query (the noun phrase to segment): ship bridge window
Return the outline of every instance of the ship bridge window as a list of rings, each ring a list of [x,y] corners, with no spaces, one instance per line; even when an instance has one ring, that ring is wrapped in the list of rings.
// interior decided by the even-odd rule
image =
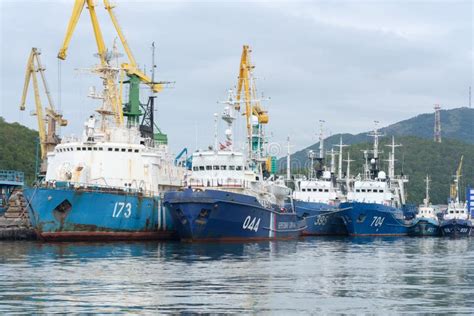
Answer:
[[[366,189],[361,189],[361,192],[365,193],[366,191]]]
[[[140,151],[137,149],[135,149],[135,153],[138,153]]]
[[[132,149],[128,149],[128,152],[132,152],[133,150]]]
[[[119,151],[119,148],[115,148],[114,151],[117,152]]]
[[[113,151],[113,149],[112,148],[108,148],[108,151]]]
[[[219,170],[219,166],[215,165],[213,166],[213,170]]]
[[[77,147],[76,150],[79,151],[82,149],[79,147]]]
[[[86,151],[88,149],[86,147],[82,147],[82,151]]]
[[[93,150],[96,151],[99,149],[97,147],[93,147]]]
[[[194,166],[193,169],[193,171],[197,171],[200,169],[196,166]]]
[[[235,166],[229,166],[229,170],[235,170]]]
[[[221,166],[220,167],[221,170],[226,170],[227,168],[227,166],[223,165]]]
[[[199,170],[202,171],[206,170],[205,169],[204,166],[199,166]]]
[[[126,152],[126,149],[124,148],[121,149],[122,152]]]
[[[206,166],[206,170],[212,170],[212,166]]]
[[[385,191],[381,189],[380,191],[379,189],[379,193],[383,193]]]
[[[372,192],[372,189],[367,189],[367,192],[370,192],[368,193]]]
[[[312,190],[313,192],[317,192],[318,190],[314,188]]]
[[[324,189],[324,192],[329,192],[329,189]]]
[[[239,171],[243,170],[242,169],[242,166],[236,166],[236,170]]]
[[[302,192],[306,192],[306,189],[304,188],[302,188]]]
[[[92,148],[90,147],[87,148],[88,151],[92,151]]]
[[[103,147],[99,147],[99,151],[103,151]]]

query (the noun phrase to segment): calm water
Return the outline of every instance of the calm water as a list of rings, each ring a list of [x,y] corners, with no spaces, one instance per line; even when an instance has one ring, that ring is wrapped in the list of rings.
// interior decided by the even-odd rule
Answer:
[[[238,244],[122,243],[43,244],[36,242],[0,242],[0,314],[7,312],[34,312],[38,313],[67,312],[85,313],[90,312],[141,312],[145,313],[190,311],[197,312],[297,313],[346,312],[351,313],[374,312],[431,312],[474,313],[474,239],[451,240],[438,238],[356,239],[312,238],[303,240]]]

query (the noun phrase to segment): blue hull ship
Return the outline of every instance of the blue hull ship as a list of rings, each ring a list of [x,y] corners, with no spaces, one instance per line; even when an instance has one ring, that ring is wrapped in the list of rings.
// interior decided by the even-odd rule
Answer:
[[[40,238],[46,241],[78,241],[101,240],[143,240],[176,238],[171,217],[162,209],[159,197],[148,197],[138,193],[132,193],[124,191],[112,191],[106,192],[90,188],[86,189],[66,187],[50,188],[41,187],[35,188],[26,188],[23,192],[28,204],[29,213],[32,224]]]
[[[200,190],[186,189],[182,191],[173,191],[165,193],[163,202],[166,209],[170,212],[179,236],[184,241],[232,241],[247,240],[282,239],[298,238],[304,227],[304,221],[298,219],[296,214],[292,210],[287,211],[275,205],[263,205],[256,197],[243,194],[217,190]]]
[[[407,235],[409,226],[409,222],[405,220],[404,215],[402,210],[393,207],[375,203],[353,202],[344,202],[340,204],[340,215],[347,229],[349,235],[354,236],[400,236]]]
[[[431,218],[415,218],[413,222],[411,227],[409,228],[408,233],[411,236],[440,236],[441,232],[440,231],[440,225],[438,220]]]
[[[310,202],[306,202],[298,200],[294,200],[293,205],[299,218],[306,220],[306,227],[301,234],[304,236],[343,236],[348,234],[346,227],[336,207],[324,203]],[[291,204],[287,204],[287,207],[291,207]]]
[[[444,220],[441,222],[440,229],[443,236],[456,238],[459,237],[466,237],[470,236],[471,231],[472,227],[472,223],[470,220],[462,219],[451,219],[447,220]]]

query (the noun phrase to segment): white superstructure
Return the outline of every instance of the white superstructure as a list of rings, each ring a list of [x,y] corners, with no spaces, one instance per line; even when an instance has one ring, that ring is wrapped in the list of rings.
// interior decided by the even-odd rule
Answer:
[[[395,145],[394,138],[392,138],[392,144],[388,146],[392,149],[389,155],[389,168],[388,166],[389,175],[379,169],[379,151],[378,147],[380,134],[377,129],[377,124],[370,136],[374,137],[374,146],[372,151],[364,151],[365,164],[364,162],[364,174],[356,177],[348,182],[348,187],[347,200],[358,202],[373,203],[396,207],[400,207],[405,204],[405,191],[404,186],[408,179],[406,176],[395,176],[395,148],[401,145]],[[370,158],[368,154],[372,154]]]
[[[229,191],[258,197],[260,201],[266,201],[275,204],[284,204],[284,199],[290,195],[290,189],[284,185],[284,181],[279,179],[275,180],[272,175],[267,179],[263,179],[263,174],[260,168],[254,169],[250,168],[250,163],[247,157],[242,153],[233,149],[233,137],[232,124],[235,119],[232,106],[227,106],[224,110],[222,118],[228,125],[225,134],[226,139],[224,144],[217,142],[217,132],[213,148],[205,151],[196,151],[192,156],[192,171],[186,176],[185,185],[193,188],[205,190],[207,189]],[[233,96],[232,91],[230,91],[228,104],[232,104]]]
[[[295,181],[295,190],[293,193],[293,198],[301,201],[319,203],[325,203],[331,205],[337,204],[345,198],[341,191],[340,186],[337,182],[342,176],[342,149],[344,145],[340,141],[339,160],[339,167],[338,174],[340,178],[336,180],[335,173],[335,155],[334,151],[331,151],[331,163],[330,170],[326,170],[322,167],[324,159],[324,150],[323,121],[320,121],[321,125],[319,140],[319,158],[316,158],[316,153],[311,149],[308,154],[311,163],[308,178],[299,179]],[[320,170],[317,172],[314,171],[314,160],[318,160]]]
[[[418,213],[416,214],[416,218],[422,219],[425,218],[429,218],[438,221],[438,218],[434,209],[430,201],[429,190],[429,184],[431,180],[430,180],[428,176],[427,176],[425,180],[426,186],[426,195],[422,205],[420,205],[418,209]]]
[[[96,123],[94,117],[90,117],[82,138],[63,138],[61,144],[57,145],[53,152],[48,153],[48,166],[45,179],[47,182],[64,181],[79,185],[90,186],[94,185],[126,189],[132,189],[151,193],[155,195],[164,190],[181,186],[184,173],[184,168],[174,166],[172,157],[168,152],[167,145],[155,144],[152,140],[142,138],[137,127],[110,128],[103,132],[95,128]]]
[[[157,195],[164,190],[175,188],[182,186],[184,175],[184,168],[176,166],[166,144],[161,144],[153,140],[152,136],[142,137],[137,123],[123,122],[123,117],[117,116],[117,106],[122,106],[118,101],[118,89],[115,84],[120,68],[111,66],[109,59],[116,55],[109,54],[106,65],[95,67],[92,71],[99,73],[103,79],[103,91],[97,94],[94,88],[89,96],[94,99],[102,100],[100,108],[96,110],[98,117],[91,115],[85,123],[83,132],[81,137],[64,137],[54,150],[47,155],[48,166],[44,181],[48,185],[53,185],[58,181],[67,182],[77,187],[87,187],[91,186],[141,192],[151,195]]]

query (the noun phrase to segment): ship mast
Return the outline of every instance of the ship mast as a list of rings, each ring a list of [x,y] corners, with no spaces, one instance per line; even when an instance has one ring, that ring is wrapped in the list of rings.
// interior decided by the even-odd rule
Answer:
[[[338,162],[338,178],[339,180],[342,179],[342,174],[343,156],[343,147],[347,147],[347,145],[343,144],[342,141],[342,136],[340,136],[340,141],[338,145],[335,146],[338,147],[339,147]]]
[[[390,179],[393,179],[395,176],[395,161],[396,163],[395,154],[395,149],[396,147],[400,147],[403,145],[399,144],[395,144],[394,136],[392,136],[392,143],[386,146],[391,148],[391,152],[389,154],[389,160],[388,158],[389,166],[388,175]]]
[[[288,135],[287,140],[287,173],[287,180],[290,180],[291,176],[291,164],[290,159],[291,159],[290,142],[290,138]]]
[[[320,159],[324,159],[324,135],[323,130],[325,121],[323,120],[319,120],[320,124],[319,142],[319,157]]]
[[[367,134],[375,139],[374,140],[373,149],[371,153],[373,154],[371,161],[370,159],[370,164],[371,166],[369,171],[372,178],[376,178],[379,169],[379,165],[378,161],[379,157],[379,153],[383,153],[378,150],[379,146],[379,137],[384,135],[378,131],[378,127],[379,121],[374,121],[375,124],[374,129],[371,133]],[[367,153],[363,152],[366,156],[366,167],[368,170],[368,151]]]
[[[236,104],[235,100],[234,99],[234,94],[232,89],[231,88],[228,92],[228,97],[226,101],[221,102],[229,105],[224,108],[224,109],[223,113],[221,117],[227,124],[227,129],[225,130],[226,142],[224,146],[224,148],[228,149],[233,152],[233,122],[234,122],[236,118],[235,118],[233,110]]]
[[[424,206],[427,207],[429,206],[430,202],[429,190],[430,188],[429,184],[431,181],[428,175],[427,175],[425,179],[426,187],[425,197],[424,202]]]

